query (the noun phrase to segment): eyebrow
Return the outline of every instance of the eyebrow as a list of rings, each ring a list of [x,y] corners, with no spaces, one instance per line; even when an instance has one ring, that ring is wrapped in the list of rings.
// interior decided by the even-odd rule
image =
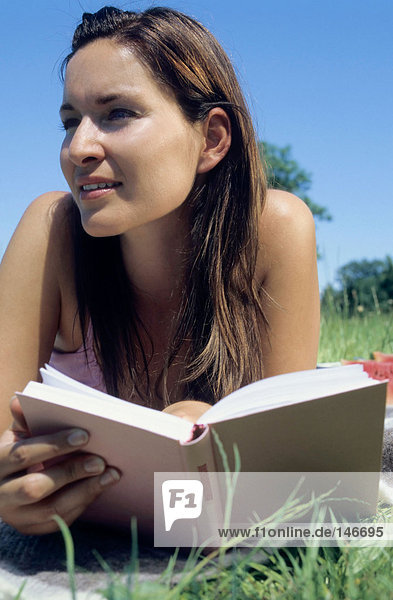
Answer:
[[[94,103],[99,106],[103,106],[121,98],[122,98],[122,94],[109,94],[104,96],[103,96],[96,99]],[[75,110],[73,106],[69,103],[65,103],[61,105],[59,112],[68,111],[73,111]]]

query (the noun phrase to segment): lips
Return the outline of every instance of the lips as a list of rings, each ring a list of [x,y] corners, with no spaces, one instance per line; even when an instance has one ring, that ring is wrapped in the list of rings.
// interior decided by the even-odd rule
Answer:
[[[90,191],[100,189],[104,189],[117,187],[122,184],[119,183],[121,182],[102,182],[98,183],[93,183],[82,185],[80,187],[81,191]]]
[[[80,189],[85,188],[88,186],[101,186],[102,188],[107,187],[111,187],[120,185],[120,181],[113,178],[103,173],[90,174],[79,171],[74,173],[74,181],[76,186]]]
[[[87,177],[83,179],[81,178],[76,181],[79,188],[79,194],[80,200],[94,200],[99,199],[113,192],[113,190],[117,188],[122,185],[120,181],[107,180],[100,178]]]

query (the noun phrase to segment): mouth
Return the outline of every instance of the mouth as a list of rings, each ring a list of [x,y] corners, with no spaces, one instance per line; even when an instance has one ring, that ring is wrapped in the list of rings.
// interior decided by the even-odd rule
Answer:
[[[96,183],[88,184],[80,186],[81,193],[82,192],[88,192],[98,190],[107,189],[111,189],[117,187],[118,187],[122,184],[119,182],[99,182],[101,183]]]
[[[81,201],[88,201],[88,202],[102,199],[113,192],[117,188],[119,188],[122,184],[121,182],[111,181],[98,181],[94,182],[89,182],[79,185],[79,197]]]

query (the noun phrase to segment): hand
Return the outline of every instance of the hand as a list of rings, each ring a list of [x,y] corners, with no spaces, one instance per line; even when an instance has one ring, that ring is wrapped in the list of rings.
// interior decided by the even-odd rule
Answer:
[[[193,400],[186,400],[174,403],[163,409],[163,412],[174,415],[192,422],[192,423],[196,423],[199,419],[211,406],[205,402]]]
[[[102,458],[89,454],[75,453],[84,447],[88,441],[88,433],[82,430],[70,429],[53,434],[35,437],[30,437],[19,402],[15,397],[10,404],[15,423],[0,438],[0,515],[3,520],[25,534],[43,534],[52,532],[58,529],[57,523],[50,517],[56,514],[62,517],[67,524],[72,523],[103,490],[120,479],[120,474],[115,468],[108,468]]]

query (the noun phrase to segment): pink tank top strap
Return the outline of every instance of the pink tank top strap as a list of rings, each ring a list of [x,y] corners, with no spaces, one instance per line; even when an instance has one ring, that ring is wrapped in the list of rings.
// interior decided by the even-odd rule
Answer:
[[[49,364],[61,372],[80,382],[98,390],[106,392],[106,388],[102,372],[95,355],[93,343],[93,329],[90,321],[88,328],[86,339],[86,353],[83,345],[74,352],[60,352],[53,349]]]

